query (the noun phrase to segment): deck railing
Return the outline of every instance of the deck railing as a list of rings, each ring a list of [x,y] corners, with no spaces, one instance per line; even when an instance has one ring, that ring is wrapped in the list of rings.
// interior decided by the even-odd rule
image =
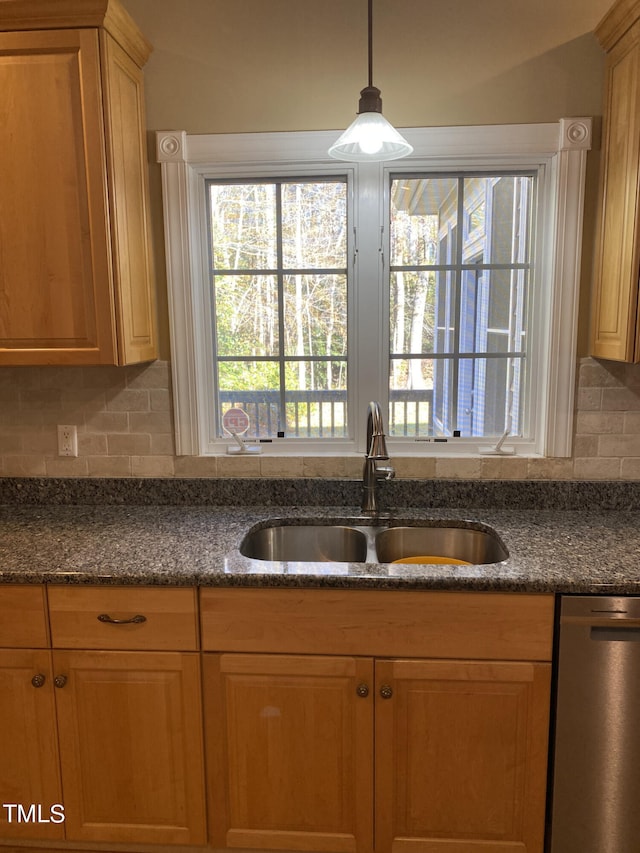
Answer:
[[[332,391],[314,390],[310,391],[289,391],[285,396],[287,437],[302,438],[339,438],[347,436],[347,391],[338,390]],[[389,435],[400,437],[419,437],[433,434],[433,389],[419,390],[396,390],[390,392],[390,411],[388,427]],[[251,425],[248,435],[257,438],[267,438],[276,436],[284,421],[279,415],[281,402],[279,391],[227,391],[219,393],[223,411],[231,407],[243,408],[249,416]]]

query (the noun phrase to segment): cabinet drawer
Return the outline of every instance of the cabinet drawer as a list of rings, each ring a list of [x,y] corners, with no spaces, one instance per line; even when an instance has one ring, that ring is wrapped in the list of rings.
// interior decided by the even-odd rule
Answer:
[[[66,587],[50,586],[48,591],[52,641],[54,648],[153,650],[197,650],[198,644],[196,594],[194,589],[163,589],[144,587]]]
[[[202,589],[200,603],[203,650],[219,651],[322,654],[551,661],[554,606],[554,595],[480,592],[418,591],[296,590]]]
[[[34,648],[45,647],[49,646],[46,613],[44,586],[27,586],[1,585],[0,590],[0,647]]]

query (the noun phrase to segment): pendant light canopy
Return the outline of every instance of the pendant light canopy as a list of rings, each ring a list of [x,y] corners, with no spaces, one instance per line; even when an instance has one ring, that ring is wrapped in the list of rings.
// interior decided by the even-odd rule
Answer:
[[[413,151],[412,147],[402,136],[382,115],[382,103],[380,90],[372,85],[372,0],[368,0],[368,86],[361,91],[357,117],[353,122],[329,149],[328,154],[336,159],[359,162],[371,162],[393,160],[409,155]]]

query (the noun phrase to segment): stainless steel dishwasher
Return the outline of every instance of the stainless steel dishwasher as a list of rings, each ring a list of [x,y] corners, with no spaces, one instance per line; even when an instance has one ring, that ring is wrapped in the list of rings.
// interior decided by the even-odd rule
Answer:
[[[561,599],[557,703],[551,823],[551,853],[640,853],[640,597],[568,596]]]

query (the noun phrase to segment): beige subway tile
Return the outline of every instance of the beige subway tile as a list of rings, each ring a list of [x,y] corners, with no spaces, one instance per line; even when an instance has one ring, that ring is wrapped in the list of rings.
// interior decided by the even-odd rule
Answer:
[[[613,435],[609,436],[599,436],[598,455],[601,457],[623,457],[640,456],[640,435]]]
[[[530,458],[528,461],[528,478],[536,480],[546,479],[561,480],[573,479],[574,473],[574,462],[572,458],[546,457],[548,458]]]
[[[3,422],[20,427],[26,430],[40,428],[48,423],[55,424],[59,422],[57,417],[51,417],[50,413],[36,408],[28,411],[20,410],[19,411],[13,410],[7,414],[7,418]]]
[[[175,457],[175,474],[177,477],[194,478],[203,478],[216,477],[218,473],[218,457],[212,456],[201,457],[183,456]]]
[[[129,431],[129,417],[127,412],[110,412],[102,411],[87,415],[85,419],[85,426],[87,431],[92,432],[97,432],[116,433]]]
[[[131,433],[152,433],[156,434],[173,432],[173,420],[170,412],[129,412],[129,425]]]
[[[68,390],[74,388],[81,388],[83,385],[83,376],[84,368],[71,366],[66,367],[52,366],[43,366],[41,369],[39,386],[44,389]]]
[[[88,472],[88,467],[86,457],[57,457],[45,459],[46,475],[53,477],[80,477],[87,476]]]
[[[481,475],[483,479],[526,479],[528,474],[528,459],[516,457],[491,457],[487,456],[481,460]]]
[[[173,434],[158,433],[158,434],[151,433],[151,449],[150,451],[152,455],[162,455],[175,456],[175,446]]]
[[[640,384],[640,364],[625,364],[625,385],[628,387],[632,387],[637,388]]]
[[[60,392],[61,396],[61,407],[64,409],[73,409],[81,411],[85,413],[91,413],[104,411],[106,407],[106,396],[105,392],[101,390],[82,388],[72,388],[68,390],[64,389]]]
[[[125,369],[120,367],[105,365],[98,366],[87,366],[83,368],[83,385],[88,388],[103,389],[107,390],[113,394],[126,387],[126,380]]]
[[[623,432],[626,434],[640,434],[640,412],[628,412],[624,414],[624,425]]]
[[[599,411],[602,407],[602,389],[599,387],[580,387],[576,396],[576,407],[578,411]]]
[[[304,477],[313,478],[338,478],[342,479],[348,476],[347,469],[351,461],[351,457],[311,456],[304,456],[302,473]],[[362,468],[362,459],[360,456],[360,468]]]
[[[436,457],[436,477],[444,479],[478,479],[481,475],[481,469],[482,459],[473,457]]]
[[[620,388],[604,388],[602,404],[603,411],[613,412],[614,411],[632,411],[640,409],[640,389]]]
[[[357,454],[353,455],[349,455],[345,460],[344,476],[348,479],[360,479],[363,474],[364,460],[365,458],[363,454]]]
[[[586,459],[576,458],[574,461],[574,477],[581,480],[596,479],[618,479],[620,475],[620,459],[616,458],[590,458]]]
[[[131,457],[131,471],[133,476],[144,477],[173,477],[175,470],[173,457],[163,456],[134,456]]]
[[[116,433],[107,435],[108,451],[108,455],[123,456],[121,455],[132,456],[149,455],[151,452],[151,436],[148,434],[122,434]]]
[[[23,443],[25,437],[22,431],[8,430],[0,431],[0,455],[5,454],[19,454],[24,452]]]
[[[241,454],[236,455],[222,455],[218,457],[218,476],[223,477],[259,477],[261,460],[259,455]]]
[[[594,457],[598,457],[598,447],[599,439],[598,435],[578,435],[574,438],[573,447],[573,456],[577,458],[579,457],[583,458]]]
[[[101,478],[110,477],[127,477],[131,476],[131,457],[127,456],[87,456],[88,476]]]
[[[150,405],[151,411],[164,412],[170,412],[172,409],[172,396],[170,390],[162,388],[164,389],[150,389],[149,393],[150,397]]]
[[[61,392],[57,389],[26,389],[20,391],[20,400],[19,404],[22,411],[29,411],[34,409],[38,411],[56,409],[61,409]]]
[[[288,477],[303,477],[303,458],[299,456],[274,456],[262,454],[260,458],[260,471],[262,476],[271,478]]]
[[[8,386],[6,387],[0,386],[0,404],[2,407],[11,406],[18,407],[19,399],[19,390],[17,386]]]
[[[620,477],[625,480],[640,480],[640,458],[636,457],[621,459]]]
[[[88,456],[100,456],[108,454],[108,448],[107,435],[103,433],[85,432],[78,435],[78,449],[79,455]]]
[[[431,479],[436,477],[436,461],[435,457],[426,456],[414,457],[406,457],[394,456],[389,460],[389,464],[395,469],[395,476],[399,479]]]
[[[578,412],[576,418],[576,435],[590,435],[617,434],[623,432],[625,416],[623,412],[610,412]]]
[[[25,427],[21,419],[21,414],[16,406],[10,405],[0,406],[0,430],[4,430],[9,431],[13,429],[24,429]],[[42,421],[41,417],[38,426],[41,426]]]
[[[168,362],[158,361],[149,365],[143,366],[135,366],[127,368],[126,379],[127,387],[132,388],[159,389],[165,389],[169,387],[170,383],[170,371]]]
[[[26,455],[3,456],[4,464],[4,475],[12,477],[45,476],[47,473],[44,456],[38,455],[32,456]]]
[[[51,428],[26,431],[23,437],[24,451],[30,454],[57,455],[58,449],[58,445],[57,428]]]
[[[0,371],[0,388],[15,388],[19,389],[36,388],[40,387],[41,368],[25,367],[3,367]]]
[[[131,412],[149,412],[149,392],[145,389],[134,389],[126,388],[111,396],[108,392],[106,407],[108,411]]]
[[[612,388],[624,385],[625,375],[625,365],[611,362],[599,362],[592,359],[588,359],[580,365],[579,374],[579,387],[594,386],[605,388]]]

